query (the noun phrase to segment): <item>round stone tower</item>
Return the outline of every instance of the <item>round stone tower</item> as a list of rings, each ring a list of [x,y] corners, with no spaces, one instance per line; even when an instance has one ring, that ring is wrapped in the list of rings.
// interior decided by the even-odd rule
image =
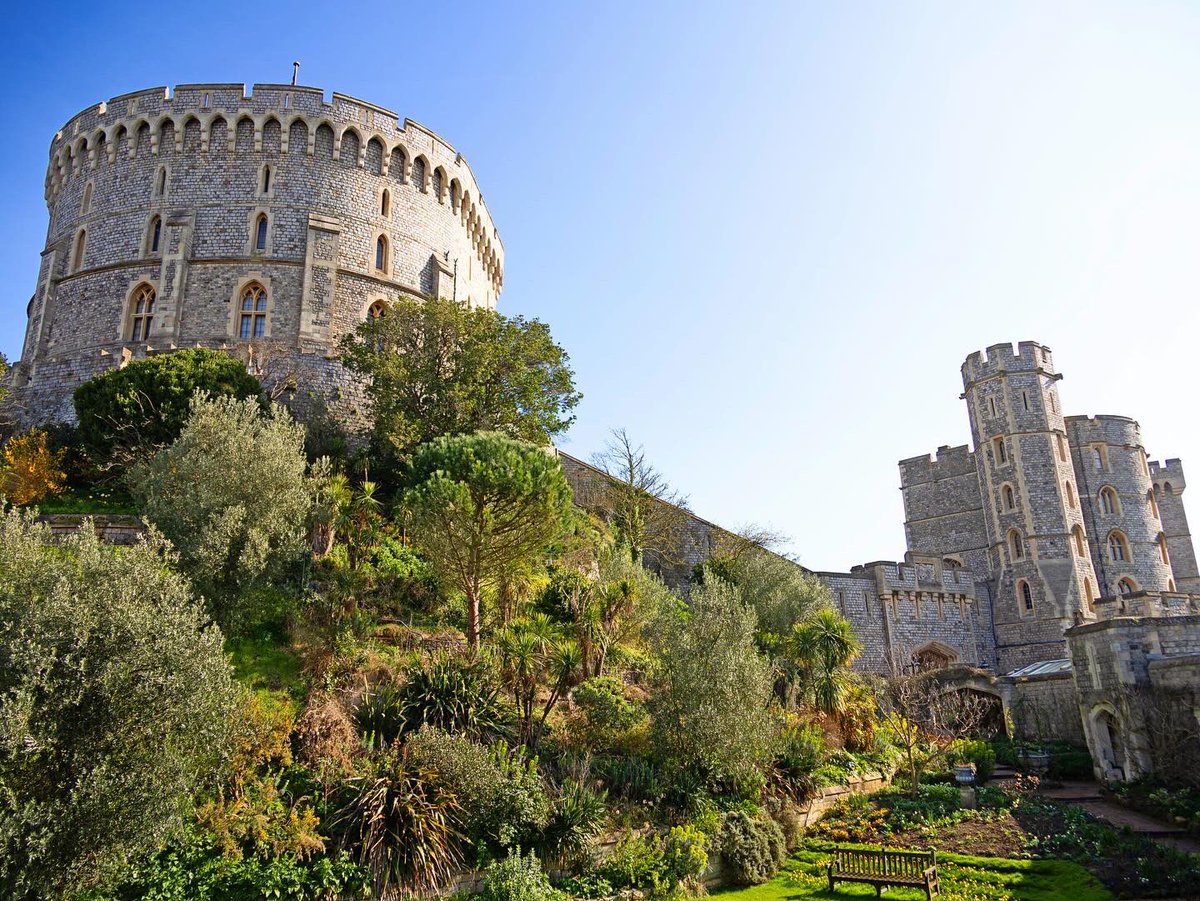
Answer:
[[[966,358],[962,371],[988,537],[998,664],[1003,672],[1034,662],[1066,656],[1063,630],[1091,614],[1091,600],[1097,596],[1097,582],[1087,545],[1086,531],[1067,440],[1050,350],[1032,342],[1021,342],[1015,354],[1010,344],[996,345]]]
[[[1149,465],[1155,498],[1167,543],[1174,584],[1167,587],[1174,591],[1200,593],[1200,573],[1182,497],[1187,484],[1181,462],[1178,458],[1170,458],[1161,463],[1152,460]]]
[[[1126,416],[1068,416],[1066,423],[1091,550],[1092,559],[1102,595],[1112,596],[1140,591],[1171,591],[1172,576],[1169,550],[1138,423]]]
[[[503,284],[503,248],[474,177],[461,154],[431,131],[380,106],[336,93],[327,101],[319,88],[278,85],[200,84],[138,91],[86,109],[68,122],[52,139],[45,193],[50,221],[15,383],[31,421],[72,420],[72,393],[80,382],[132,358],[192,346],[224,347],[267,380],[284,378],[298,387],[296,402],[319,394],[343,417],[357,413],[356,388],[334,359],[338,338],[400,297],[438,296],[494,308]]]

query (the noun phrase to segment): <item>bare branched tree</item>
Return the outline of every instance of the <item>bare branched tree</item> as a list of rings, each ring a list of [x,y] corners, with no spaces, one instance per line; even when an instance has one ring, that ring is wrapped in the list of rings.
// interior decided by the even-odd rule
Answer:
[[[955,688],[940,678],[938,672],[926,672],[913,675],[897,676],[887,679],[881,698],[882,722],[892,735],[903,756],[910,780],[910,792],[914,797],[918,790],[921,773],[942,757],[951,742],[957,739],[977,735],[994,712],[996,701],[977,692]]]
[[[593,456],[593,463],[610,477],[602,489],[600,503],[602,516],[610,522],[619,538],[628,547],[632,557],[659,572],[679,565],[686,559],[691,517],[687,497],[673,489],[663,475],[648,461],[643,446],[635,444],[623,427],[612,431],[610,440],[603,451]]]

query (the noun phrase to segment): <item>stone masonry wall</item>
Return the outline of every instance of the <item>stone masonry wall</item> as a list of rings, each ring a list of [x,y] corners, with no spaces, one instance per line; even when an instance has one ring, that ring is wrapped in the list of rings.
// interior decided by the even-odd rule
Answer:
[[[974,454],[964,445],[952,448],[944,446],[938,449],[936,459],[927,455],[902,460],[899,465],[905,514],[905,530],[908,549],[916,554],[954,557],[965,568],[979,574],[987,573],[988,539]]]
[[[320,89],[288,86],[207,84],[138,91],[89,108],[69,121],[52,141],[45,191],[50,220],[16,383],[21,401],[39,421],[72,420],[71,393],[81,381],[127,360],[156,352],[197,345],[224,348],[246,359],[252,343],[271,347],[273,356],[290,358],[288,369],[317,377],[305,390],[349,386],[344,372],[327,364],[339,338],[362,322],[373,302],[432,294],[494,308],[503,282],[503,248],[473,175],[462,156],[431,131],[376,105],[335,93],[328,102]],[[266,289],[265,333],[253,343],[239,339],[239,300],[251,281]],[[132,296],[144,286],[156,292],[149,338],[134,335]],[[264,241],[258,241],[258,218],[265,217]],[[330,406],[343,411],[356,403],[333,401]],[[380,237],[386,242],[382,261],[375,250]]]
[[[1072,416],[1065,419],[1089,548],[1102,597],[1117,594],[1122,579],[1132,580],[1133,590],[1168,591],[1172,577],[1169,559],[1159,542],[1166,542],[1153,493],[1151,477],[1137,422],[1125,416]],[[1118,533],[1126,539],[1123,545],[1117,537]]]
[[[1181,461],[1177,459],[1167,459],[1163,464],[1153,460],[1149,464],[1155,499],[1159,508],[1160,518],[1167,540],[1171,566],[1178,591],[1200,593],[1200,572],[1182,497],[1186,483]]]

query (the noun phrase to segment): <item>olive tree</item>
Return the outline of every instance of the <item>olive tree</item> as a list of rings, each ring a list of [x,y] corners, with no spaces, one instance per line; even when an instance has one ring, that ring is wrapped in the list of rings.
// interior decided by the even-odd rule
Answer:
[[[418,448],[411,463],[411,487],[405,491],[401,502],[409,515],[413,542],[429,558],[444,581],[461,592],[466,600],[468,642],[474,647],[479,646],[482,592],[522,562],[540,557],[563,533],[572,507],[571,492],[558,461],[544,450],[493,432],[438,438]]]
[[[690,614],[667,624],[659,640],[661,663],[649,704],[652,721],[652,734],[661,755],[727,789],[752,790],[760,779],[761,768],[771,756],[777,724],[772,710],[773,684],[771,664],[755,647],[756,616],[743,602],[735,587],[713,577],[691,592]]]
[[[312,505],[312,487],[307,477],[303,429],[279,406],[264,412],[257,399],[211,398],[200,395],[192,400],[191,413],[177,440],[137,470],[133,489],[145,515],[178,549],[183,569],[212,604],[220,622],[227,626],[238,625],[246,614],[241,606],[248,594],[268,583],[285,566],[299,557],[306,545],[306,519]]]
[[[109,882],[129,860],[155,852],[182,827],[181,816],[191,795],[223,754],[237,697],[219,633],[195,601],[185,580],[171,571],[164,544],[157,538],[120,550],[99,543],[89,522],[67,540],[55,543],[48,528],[11,509],[0,515],[0,896],[71,897]]]

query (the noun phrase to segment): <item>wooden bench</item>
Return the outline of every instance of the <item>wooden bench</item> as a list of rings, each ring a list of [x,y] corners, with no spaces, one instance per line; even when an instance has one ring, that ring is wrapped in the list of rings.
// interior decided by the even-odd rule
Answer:
[[[928,900],[940,893],[937,872],[936,851],[866,850],[835,848],[828,869],[829,891],[835,891],[835,882],[852,882],[874,885],[878,898],[885,887],[914,887],[923,889]]]

